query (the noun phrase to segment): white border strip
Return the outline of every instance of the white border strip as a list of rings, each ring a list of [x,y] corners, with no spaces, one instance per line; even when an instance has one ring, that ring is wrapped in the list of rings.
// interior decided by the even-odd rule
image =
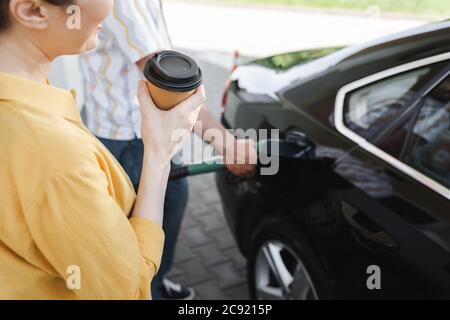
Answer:
[[[409,166],[370,143],[365,139],[352,131],[345,126],[344,119],[344,108],[345,98],[348,93],[362,87],[377,81],[408,71],[424,66],[450,59],[450,52],[419,60],[396,67],[377,73],[349,84],[344,87],[338,92],[336,100],[335,109],[334,120],[337,131],[360,146],[367,151],[390,164],[396,168],[420,182],[429,188],[435,191],[450,201],[450,189],[444,186]]]

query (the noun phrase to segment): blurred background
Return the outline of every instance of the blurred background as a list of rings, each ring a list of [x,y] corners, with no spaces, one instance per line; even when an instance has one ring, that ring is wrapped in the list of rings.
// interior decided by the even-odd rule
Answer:
[[[336,46],[344,46],[361,43],[428,23],[450,18],[450,0],[223,0],[164,0],[163,4],[168,27],[175,48],[196,58],[204,71],[208,106],[216,116],[220,117],[220,103],[225,83],[231,72],[235,52],[239,50],[241,62],[285,52],[295,51],[303,49]],[[190,200],[177,251],[175,266],[170,278],[184,284],[191,285],[197,290],[197,299],[248,299],[245,262],[235,245],[224,219],[213,175],[190,178]],[[50,80],[53,84],[66,88],[76,88],[78,92],[78,103],[81,110],[83,103],[83,85],[76,58],[64,57],[53,63]],[[289,61],[277,61],[281,64],[289,64]]]

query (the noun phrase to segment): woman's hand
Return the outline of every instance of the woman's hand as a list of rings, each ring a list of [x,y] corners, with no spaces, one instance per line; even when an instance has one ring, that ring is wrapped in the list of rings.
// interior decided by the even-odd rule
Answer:
[[[157,108],[151,97],[147,86],[146,81],[140,81],[139,84],[138,96],[141,108],[142,120],[142,137],[145,149],[145,153],[150,155],[152,161],[158,161],[163,165],[168,165],[175,154],[179,149],[184,140],[191,132],[196,122],[201,108],[205,102],[205,93],[203,85],[188,99],[169,111],[163,111]]]

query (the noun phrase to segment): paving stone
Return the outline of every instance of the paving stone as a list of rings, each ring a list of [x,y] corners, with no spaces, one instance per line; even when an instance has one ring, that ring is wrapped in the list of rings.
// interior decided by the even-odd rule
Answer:
[[[207,281],[211,281],[216,279],[215,274],[211,272],[210,268],[205,268],[201,263],[201,259],[195,259],[178,265],[178,268],[183,271],[184,276],[182,279],[182,284],[194,286],[195,289],[195,285]]]
[[[211,267],[210,269],[212,273],[216,276],[220,284],[220,288],[227,288],[239,285],[245,283],[245,279],[243,279],[241,274],[234,268],[234,264],[231,262],[220,264]]]
[[[196,247],[194,250],[197,255],[201,257],[201,263],[206,266],[210,266],[215,265],[219,263],[224,263],[230,261],[230,257],[224,254],[222,251],[217,249],[217,245],[215,243],[211,243],[211,244],[199,247]]]
[[[224,294],[225,294],[231,298],[231,300],[248,300],[250,299],[248,287],[246,283],[227,289],[223,290]]]
[[[202,216],[211,212],[211,210],[210,206],[206,205],[202,198],[200,197],[191,196],[189,199],[189,203],[187,209],[190,215],[195,216]]]
[[[182,232],[185,230],[195,227],[199,226],[201,224],[200,219],[198,219],[192,215],[188,215],[190,216],[185,217],[182,224]]]
[[[176,268],[182,263],[188,260],[197,259],[199,259],[198,258],[192,250],[191,248],[191,244],[187,242],[182,239],[181,235],[177,244],[174,260],[174,266],[172,267]]]
[[[241,253],[237,247],[233,247],[231,248],[223,251],[223,254],[230,259],[234,263],[234,267],[238,270],[246,270],[247,263],[245,258],[243,257]]]
[[[227,228],[226,222],[222,215],[213,212],[209,214],[204,216],[201,220],[201,222],[204,226],[204,230],[207,232],[219,229]]]
[[[202,194],[206,191],[211,189],[212,188],[216,189],[214,175],[202,175],[204,176],[199,176],[190,178],[189,181],[189,185],[191,186],[191,190],[194,190],[190,193],[192,194]],[[214,198],[217,198],[218,195],[214,195]]]
[[[179,277],[183,277],[184,275],[183,270],[180,269],[174,266],[171,270],[168,277],[169,279],[173,279]]]
[[[196,300],[218,300],[216,299],[225,300],[231,300],[234,298],[233,297],[227,294],[220,288],[216,279],[213,280],[200,283],[195,286],[196,293],[197,295]],[[232,294],[234,294],[234,291],[231,291]]]
[[[202,226],[196,226],[198,227],[191,228],[183,231],[183,235],[184,235],[191,246],[192,247],[208,244],[215,240],[210,237],[209,237]]]
[[[172,271],[165,276],[173,282],[176,283],[185,285],[189,285],[187,281],[186,280],[186,276],[184,273],[180,274],[172,274]]]
[[[203,194],[202,192],[201,196],[203,200],[206,205],[213,204],[218,203],[216,202],[220,199],[218,198],[217,197],[217,190],[215,189],[208,189],[210,190],[206,190]]]
[[[220,230],[214,232],[209,235],[213,238],[214,238],[217,243],[218,247],[218,249],[223,250],[231,248],[235,246],[236,246],[235,239],[234,241],[233,237],[227,227],[225,227]]]

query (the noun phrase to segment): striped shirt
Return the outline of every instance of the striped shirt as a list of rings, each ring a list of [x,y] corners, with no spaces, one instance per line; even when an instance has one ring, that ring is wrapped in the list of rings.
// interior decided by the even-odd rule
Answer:
[[[112,13],[103,24],[103,30],[100,35],[100,43],[96,49],[82,55],[80,60],[84,81],[86,95],[85,99],[86,123],[87,127],[98,137],[114,140],[130,140],[141,137],[140,126],[140,112],[137,97],[137,89],[138,81],[144,77],[135,63],[154,52],[171,47],[170,40],[163,15],[161,0],[116,0]]]

